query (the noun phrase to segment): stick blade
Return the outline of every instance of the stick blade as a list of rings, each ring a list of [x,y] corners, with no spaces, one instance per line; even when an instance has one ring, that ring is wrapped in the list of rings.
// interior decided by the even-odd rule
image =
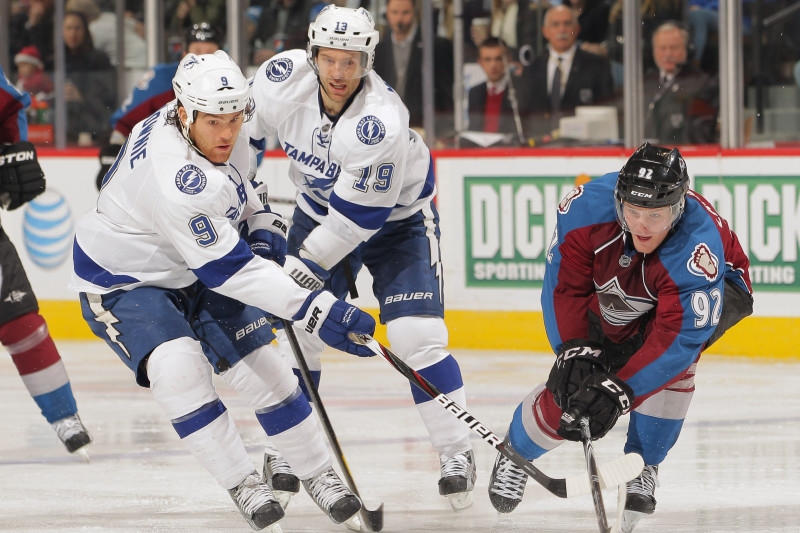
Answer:
[[[629,453],[608,462],[598,465],[598,471],[601,489],[618,486],[628,482],[636,477],[641,473],[644,466],[644,461],[640,455],[633,453]],[[566,479],[567,497],[589,494],[591,491],[588,473],[583,473]]]

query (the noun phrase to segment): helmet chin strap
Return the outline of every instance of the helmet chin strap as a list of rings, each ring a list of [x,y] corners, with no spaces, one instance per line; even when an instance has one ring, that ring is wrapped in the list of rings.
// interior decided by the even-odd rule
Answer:
[[[184,124],[184,121],[179,119],[180,126],[180,130],[182,135],[193,150],[204,158],[208,159],[204,153],[200,150],[192,139],[190,133],[190,125]]]

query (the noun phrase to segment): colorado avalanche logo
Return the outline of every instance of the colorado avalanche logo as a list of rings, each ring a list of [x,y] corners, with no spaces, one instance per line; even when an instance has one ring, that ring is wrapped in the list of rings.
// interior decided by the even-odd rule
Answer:
[[[710,250],[706,243],[701,243],[696,246],[687,263],[688,270],[696,276],[703,277],[709,281],[715,281],[719,273],[719,260]]]
[[[374,145],[380,142],[384,139],[386,133],[386,129],[383,123],[376,117],[370,115],[362,118],[359,122],[356,128],[356,132],[359,140],[366,145]]]
[[[571,190],[561,201],[558,206],[558,212],[561,214],[566,214],[569,210],[572,202],[583,194],[583,186],[581,185]]]
[[[293,62],[287,58],[279,58],[281,59],[276,59],[269,62],[266,68],[266,75],[269,80],[275,82],[281,82],[286,80],[290,75],[293,69]]]
[[[176,187],[182,192],[186,194],[193,195],[197,194],[203,191],[207,183],[207,179],[204,173],[196,166],[189,164],[180,169],[177,174],[175,180]]]

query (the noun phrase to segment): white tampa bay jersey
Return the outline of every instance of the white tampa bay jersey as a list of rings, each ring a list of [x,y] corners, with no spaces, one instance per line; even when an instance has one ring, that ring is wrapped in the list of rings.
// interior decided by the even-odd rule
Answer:
[[[243,127],[227,164],[214,164],[191,147],[175,125],[164,123],[168,110],[175,106],[174,100],[135,126],[103,185],[96,207],[82,216],[77,223],[73,257],[74,265],[70,286],[77,291],[98,294],[147,286],[175,289],[189,286],[199,279],[208,287],[227,296],[287,318],[297,310],[309,293],[300,287],[274,263],[254,255],[239,233],[239,224],[249,216],[264,209],[247,178],[249,167],[248,135]]]
[[[324,234],[340,236],[339,245],[349,244],[349,249],[341,249],[336,253],[319,252],[331,266],[361,242],[367,240],[387,221],[404,219],[428,204],[436,191],[430,153],[419,135],[408,127],[408,111],[396,93],[372,70],[363,79],[363,83],[338,118],[332,121],[322,110],[317,76],[307,61],[305,50],[291,50],[275,56],[259,68],[253,80],[253,93],[256,109],[251,135],[256,141],[275,134],[290,161],[289,176],[298,189],[297,205],[329,231]],[[314,232],[308,239],[314,240]]]

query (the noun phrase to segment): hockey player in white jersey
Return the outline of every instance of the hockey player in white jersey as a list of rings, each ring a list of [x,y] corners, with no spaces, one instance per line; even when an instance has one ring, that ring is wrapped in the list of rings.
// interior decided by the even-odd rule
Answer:
[[[372,69],[378,34],[368,10],[326,6],[309,26],[309,49],[283,52],[261,66],[252,81],[256,112],[250,145],[258,147],[265,137],[276,135],[290,161],[289,176],[297,188],[297,207],[293,214],[285,270],[308,288],[329,287],[337,297],[344,297],[354,277],[344,273],[366,267],[374,279],[373,289],[393,352],[461,405],[466,405],[460,367],[447,348],[448,334],[444,321],[442,266],[440,261],[438,215],[434,205],[435,181],[431,155],[420,136],[409,128],[409,113],[398,96]],[[470,506],[475,477],[475,465],[467,428],[412,385],[412,395],[440,459],[439,494],[447,496],[455,510]],[[276,482],[292,479],[279,456],[267,448],[265,474],[275,489],[292,490],[291,483],[277,488]],[[319,381],[322,343],[298,330],[312,377]],[[286,342],[280,342],[285,354],[291,358]]]
[[[79,292],[83,316],[95,334],[106,342],[135,374],[138,385],[149,387],[188,449],[229,494],[254,530],[269,526],[277,532],[284,511],[250,459],[231,418],[213,386],[211,368],[246,399],[254,409],[259,423],[284,455],[318,505],[338,524],[354,518],[362,505],[331,469],[331,459],[317,421],[290,367],[271,342],[274,337],[265,312],[290,320],[334,347],[359,355],[370,355],[348,340],[349,332],[374,332],[374,320],[362,311],[335,298],[330,292],[305,290],[281,270],[286,248],[286,222],[263,206],[247,178],[250,166],[246,135],[238,136],[244,123],[253,115],[249,84],[238,67],[223,51],[208,55],[188,55],[181,61],[173,82],[177,98],[135,126],[103,184],[96,208],[83,216],[77,224],[71,285]]]

